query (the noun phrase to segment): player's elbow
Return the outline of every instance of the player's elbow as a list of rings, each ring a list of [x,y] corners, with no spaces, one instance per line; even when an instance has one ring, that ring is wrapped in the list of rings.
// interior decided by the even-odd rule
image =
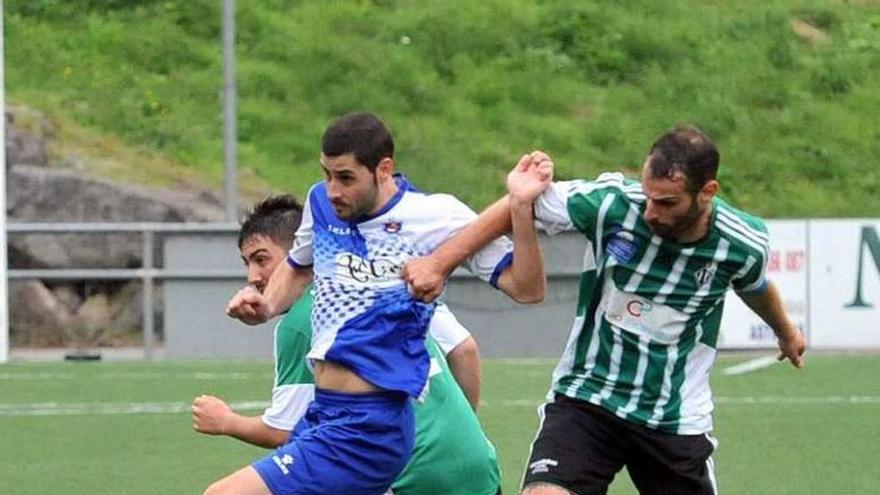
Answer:
[[[543,302],[544,298],[544,294],[524,294],[514,298],[517,303],[524,304],[537,304]]]
[[[203,495],[223,495],[225,492],[222,483],[223,479],[219,481],[214,483],[207,488],[203,493]]]
[[[543,301],[546,293],[546,276],[533,274],[518,274],[511,270],[507,270],[501,276],[496,287],[503,291],[506,295],[516,302],[522,304],[535,304]]]
[[[518,303],[523,304],[537,304],[543,302],[546,292],[546,282],[542,280],[541,282],[537,283],[523,284],[510,294],[512,299]]]
[[[479,368],[479,348],[475,339],[471,335],[453,348],[446,356],[448,362],[456,368],[462,367],[466,367],[471,363],[475,363],[476,367]]]
[[[272,434],[269,440],[270,445],[266,446],[269,448],[278,448],[285,445],[289,442],[291,432],[284,430],[273,429]]]

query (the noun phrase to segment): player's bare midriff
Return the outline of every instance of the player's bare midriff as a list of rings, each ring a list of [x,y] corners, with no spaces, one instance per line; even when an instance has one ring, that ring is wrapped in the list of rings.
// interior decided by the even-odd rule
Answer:
[[[346,366],[332,361],[315,361],[315,383],[318,388],[349,393],[367,393],[380,391],[381,389],[359,377],[356,373]]]

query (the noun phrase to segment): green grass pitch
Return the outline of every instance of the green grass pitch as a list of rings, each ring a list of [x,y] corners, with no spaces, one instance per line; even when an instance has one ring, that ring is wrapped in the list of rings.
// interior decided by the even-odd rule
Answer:
[[[198,393],[214,393],[234,402],[267,401],[272,380],[270,363],[258,361],[165,361],[148,363],[14,363],[0,366],[0,493],[20,495],[56,494],[197,494],[213,480],[251,461],[264,451],[230,439],[198,435],[192,431],[188,403]],[[742,375],[724,376],[720,369],[747,360],[747,355],[722,356],[717,363],[712,386],[717,399],[715,436],[721,441],[716,457],[720,491],[729,494],[875,494],[880,480],[880,355],[812,355],[805,369],[798,372],[785,363]],[[516,494],[522,467],[537,425],[536,408],[547,389],[554,360],[485,360],[481,421],[500,453],[506,494]],[[612,485],[611,495],[636,493],[623,470]]]

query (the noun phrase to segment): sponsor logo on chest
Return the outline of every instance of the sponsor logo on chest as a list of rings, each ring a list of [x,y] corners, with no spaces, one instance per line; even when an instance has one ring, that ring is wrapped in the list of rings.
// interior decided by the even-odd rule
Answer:
[[[653,309],[653,304],[648,301],[640,299],[630,300],[626,305],[626,310],[630,315],[634,317],[639,318],[648,313]]]
[[[352,235],[352,229],[348,227],[341,227],[330,224],[328,224],[327,229],[330,233],[341,236],[348,236]]]
[[[386,258],[366,259],[350,253],[341,253],[336,256],[337,275],[357,282],[366,283],[382,282],[403,283],[400,276],[401,268],[401,264],[395,260]]]
[[[607,245],[607,250],[619,263],[628,263],[633,260],[638,251],[639,246],[638,241],[632,232],[621,230],[613,233]]]

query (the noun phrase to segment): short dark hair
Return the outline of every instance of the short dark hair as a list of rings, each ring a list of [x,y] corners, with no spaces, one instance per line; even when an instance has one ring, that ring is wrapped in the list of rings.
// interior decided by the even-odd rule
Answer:
[[[696,193],[708,182],[716,178],[720,159],[720,155],[715,144],[703,133],[695,127],[679,124],[676,128],[660,136],[654,143],[648,155],[648,164],[651,175],[656,178],[672,178],[678,170],[686,177],[688,190],[692,193]]]
[[[239,231],[238,244],[240,250],[245,241],[256,235],[268,237],[281,246],[289,249],[293,242],[294,235],[300,224],[302,212],[302,207],[289,193],[266,198],[254,204],[252,208],[247,213]]]
[[[336,120],[325,130],[322,140],[322,151],[325,156],[332,157],[352,153],[358,162],[368,167],[371,171],[375,170],[381,160],[385,158],[394,158],[394,142],[390,132],[384,123],[375,115],[371,113],[349,113]]]

